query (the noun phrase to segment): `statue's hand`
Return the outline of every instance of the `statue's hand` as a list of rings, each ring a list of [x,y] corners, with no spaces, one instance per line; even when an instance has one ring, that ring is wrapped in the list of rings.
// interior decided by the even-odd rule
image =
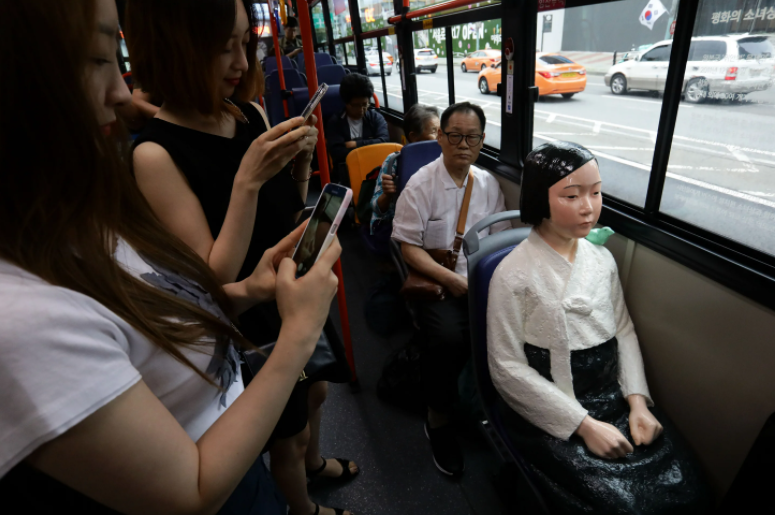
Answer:
[[[663,427],[647,407],[645,399],[642,395],[631,395],[627,398],[630,405],[629,425],[632,438],[636,445],[650,445],[663,431]]]
[[[614,425],[599,421],[587,415],[581,423],[576,432],[584,441],[588,449],[594,454],[602,458],[609,459],[615,459],[624,457],[629,453],[633,452],[633,447],[620,431]]]

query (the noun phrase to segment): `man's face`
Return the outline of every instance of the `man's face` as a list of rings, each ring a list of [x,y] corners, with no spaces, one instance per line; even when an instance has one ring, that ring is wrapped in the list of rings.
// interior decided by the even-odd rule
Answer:
[[[474,112],[468,111],[453,113],[447,122],[447,126],[441,129],[438,134],[438,141],[442,149],[445,165],[450,166],[469,166],[475,162],[483,145],[484,135],[478,116]],[[475,145],[468,140],[478,140]]]
[[[369,98],[365,97],[355,97],[350,102],[345,105],[347,116],[351,119],[356,120],[360,120],[365,114],[369,106]]]
[[[285,34],[287,39],[292,40],[297,36],[297,27],[286,27],[285,30]]]

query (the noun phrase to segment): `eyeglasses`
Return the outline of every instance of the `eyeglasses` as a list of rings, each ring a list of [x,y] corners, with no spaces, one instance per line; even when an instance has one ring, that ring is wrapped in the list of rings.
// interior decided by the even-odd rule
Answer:
[[[459,145],[465,137],[466,143],[470,146],[474,147],[482,143],[483,135],[474,134],[464,135],[460,133],[452,132],[448,133],[442,130],[440,130],[447,138],[451,145]]]

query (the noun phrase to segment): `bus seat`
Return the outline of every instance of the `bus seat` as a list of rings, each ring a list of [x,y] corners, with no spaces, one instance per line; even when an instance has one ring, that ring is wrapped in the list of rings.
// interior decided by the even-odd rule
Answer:
[[[397,164],[397,172],[399,180],[397,187],[399,196],[409,180],[419,169],[437,159],[441,154],[441,147],[437,141],[422,141],[408,144],[403,148]]]
[[[265,102],[268,108],[266,111],[270,121],[273,126],[286,119],[285,113],[282,101],[284,97],[280,84],[278,71],[274,70],[266,76],[266,81]],[[289,92],[295,88],[304,88],[306,92],[305,82],[300,74],[290,66],[288,69],[284,68],[283,73],[285,80],[286,92]],[[293,115],[289,94],[284,96],[289,98],[289,114]]]
[[[341,112],[344,108],[344,104],[339,95],[339,84],[330,86],[320,103],[323,120],[324,125],[330,117]],[[293,95],[289,99],[289,116],[300,116],[309,101],[309,91],[307,87],[295,87],[290,89]]]
[[[321,52],[315,52],[314,55],[315,64],[318,69],[324,66],[335,64],[335,62],[329,54]],[[299,69],[303,71],[306,70],[305,65],[305,61],[304,52],[298,54],[297,58]],[[323,82],[323,81],[319,79],[319,82]]]
[[[382,165],[388,155],[401,150],[402,145],[395,143],[382,143],[353,149],[347,156],[346,163],[350,180],[350,186],[353,192],[353,202],[357,203],[359,196],[362,182],[373,169]],[[356,221],[367,225],[369,221],[359,221],[356,213],[355,217]]]
[[[489,287],[492,276],[500,263],[519,243],[527,238],[531,228],[519,228],[504,231],[479,239],[479,231],[501,221],[519,219],[521,213],[517,210],[498,213],[487,217],[472,227],[464,237],[463,250],[468,261],[470,333],[472,342],[472,351],[471,358],[481,402],[487,420],[483,425],[491,440],[498,449],[505,449],[507,462],[514,464],[544,513],[548,513],[546,506],[532,479],[532,473],[519,452],[510,441],[495,405],[498,395],[491,378],[488,365],[487,350],[487,310]]]
[[[344,67],[340,65],[335,65],[330,65],[319,66],[317,69],[318,83],[325,83],[329,85],[337,85],[341,83],[342,79],[347,75]]]
[[[265,73],[268,74],[278,69],[276,58],[275,56],[266,56],[263,61],[264,69]],[[286,56],[281,57],[283,68],[285,70],[292,69],[296,69],[293,64],[290,58]]]

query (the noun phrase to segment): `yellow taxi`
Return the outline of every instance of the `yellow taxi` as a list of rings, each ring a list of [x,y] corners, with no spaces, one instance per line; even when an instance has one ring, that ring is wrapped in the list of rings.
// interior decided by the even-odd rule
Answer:
[[[587,78],[585,68],[560,54],[553,53],[551,54],[537,54],[536,61],[535,84],[539,89],[539,96],[554,94],[561,94],[564,98],[568,99],[585,90]],[[478,81],[479,90],[483,94],[488,94],[497,91],[497,85],[501,80],[500,61],[479,72]]]
[[[465,73],[469,71],[478,71],[486,69],[501,59],[501,50],[487,50],[473,51],[461,61],[461,71]]]

